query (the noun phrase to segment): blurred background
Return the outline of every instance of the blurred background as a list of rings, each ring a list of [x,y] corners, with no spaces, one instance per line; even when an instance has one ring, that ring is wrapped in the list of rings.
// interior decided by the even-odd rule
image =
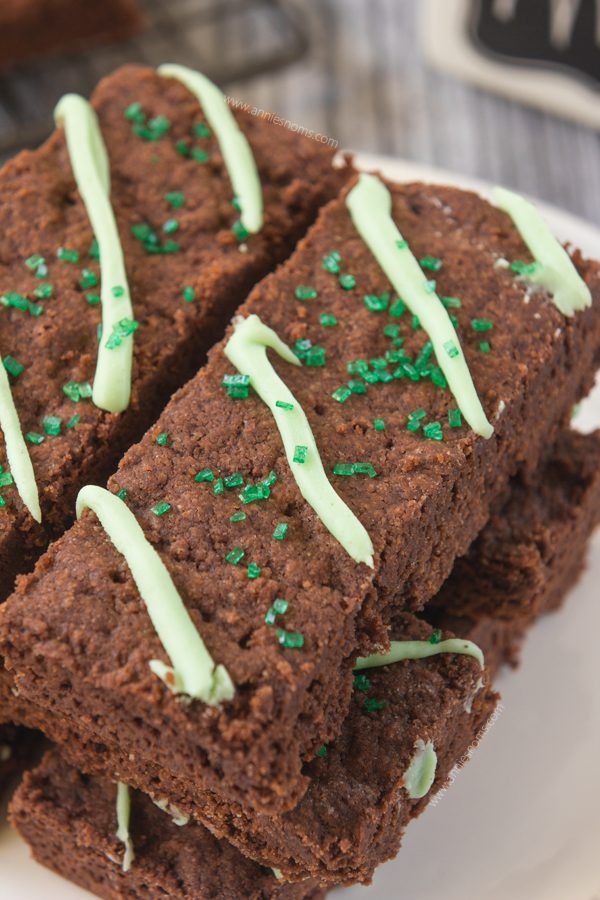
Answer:
[[[53,104],[68,89],[90,94],[97,79],[122,63],[176,61],[201,69],[220,84],[230,96],[260,108],[273,110],[285,119],[339,142],[339,147],[391,155],[506,184],[539,197],[600,224],[600,0],[101,0],[0,0],[0,158],[7,158],[24,146],[34,146],[51,131]]]

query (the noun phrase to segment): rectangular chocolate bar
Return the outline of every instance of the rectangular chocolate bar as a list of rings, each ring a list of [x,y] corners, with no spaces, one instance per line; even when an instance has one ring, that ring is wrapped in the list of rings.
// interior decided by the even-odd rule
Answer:
[[[385,644],[398,609],[419,609],[433,596],[484,525],[512,475],[534,467],[593,380],[600,344],[599,269],[576,254],[573,259],[594,300],[587,309],[564,316],[543,289],[522,279],[537,267],[508,215],[476,196],[453,188],[416,185],[391,186],[392,214],[402,233],[399,252],[411,252],[434,277],[420,285],[432,304],[436,290],[455,317],[454,337],[444,351],[452,363],[460,344],[493,434],[485,440],[466,425],[426,335],[418,318],[389,293],[390,284],[355,228],[343,196],[329,204],[291,258],[257,287],[238,313],[246,333],[260,319],[276,333],[268,340],[291,362],[295,358],[277,340],[294,347],[301,366],[277,360],[273,402],[283,429],[287,412],[303,437],[302,409],[313,432],[286,456],[273,414],[224,354],[224,342],[210,352],[208,365],[168,405],[156,425],[124,457],[109,489],[126,497],[126,508],[109,504],[155,562],[156,548],[176,597],[193,622],[184,639],[205,640],[216,680],[229,677],[227,701],[218,706],[182,702],[155,674],[180,687],[125,557],[117,550],[95,514],[89,512],[53,546],[0,612],[3,651],[23,697],[81,731],[82,737],[134,759],[142,787],[150,767],[185,781],[196,800],[206,791],[270,814],[293,808],[309,786],[302,764],[339,733],[350,703],[353,659]],[[375,566],[356,562],[344,543],[346,527],[369,537]],[[322,524],[318,496],[344,505],[337,538]],[[314,509],[298,490],[297,477],[313,495]],[[325,469],[317,479],[317,452]]]

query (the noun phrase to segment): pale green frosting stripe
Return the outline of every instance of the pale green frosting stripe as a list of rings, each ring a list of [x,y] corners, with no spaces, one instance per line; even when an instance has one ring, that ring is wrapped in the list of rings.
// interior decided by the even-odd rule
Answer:
[[[255,160],[248,140],[240,129],[222,92],[205,76],[199,72],[177,64],[162,64],[157,70],[160,76],[175,78],[185,85],[197,98],[201,105],[208,123],[216,135],[235,195],[240,203],[240,219],[247,231],[253,234],[261,230],[263,223],[263,200],[261,184]]]
[[[528,280],[538,284],[550,293],[555,305],[566,317],[590,306],[592,301],[590,290],[579,274],[569,255],[552,233],[535,205],[518,194],[504,188],[496,187],[493,192],[494,204],[509,215],[538,265],[536,270],[526,276]]]
[[[122,868],[123,872],[128,872],[135,858],[134,850],[129,828],[130,823],[131,804],[129,786],[121,782],[117,782],[117,798],[116,802],[117,824],[118,825],[116,835],[119,840],[124,844],[125,848],[122,864]]]
[[[411,799],[420,799],[428,793],[434,783],[437,766],[437,755],[431,740],[425,742],[420,738],[415,745],[415,752],[409,766],[403,776],[405,789]]]
[[[113,413],[123,412],[130,403],[133,346],[132,334],[123,338],[119,346],[109,349],[106,345],[115,325],[123,319],[133,319],[133,314],[122,249],[118,230],[110,200],[110,176],[109,161],[96,114],[90,104],[83,98],[75,94],[67,94],[58,103],[54,112],[56,123],[64,125],[68,150],[74,177],[99,247],[101,271],[102,338],[99,344],[96,371],[93,386],[93,402],[100,408]]]
[[[476,659],[483,669],[484,665],[484,656],[479,646],[468,640],[452,638],[440,642],[436,644],[429,641],[392,641],[390,652],[386,654],[374,654],[370,656],[357,659],[353,669],[358,670],[379,667],[409,659],[413,660],[427,658],[443,653],[452,653],[468,655]]]
[[[493,428],[486,416],[478,396],[455,329],[444,306],[435,291],[428,291],[428,281],[391,217],[392,201],[390,193],[380,179],[375,176],[362,173],[355,187],[347,194],[346,203],[356,229],[373,254],[396,291],[419,321],[432,342],[437,359],[465,419],[476,433],[486,438],[492,436]]]
[[[12,395],[7,373],[0,356],[0,427],[4,435],[7,458],[16,487],[23,502],[34,519],[39,523],[42,518],[38,490],[33,467],[22,432],[17,412]]]
[[[225,347],[225,354],[240,373],[249,376],[251,386],[270,409],[282,438],[287,459],[302,496],[314,510],[325,526],[356,562],[362,562],[373,568],[373,545],[367,532],[355,515],[334,490],[327,478],[313,434],[303,409],[269,362],[266,350],[270,347],[284,360],[294,365],[300,365],[300,361],[274,331],[265,325],[257,315],[235,321],[234,332]],[[304,446],[308,450],[304,464],[294,461],[296,446]],[[277,401],[292,405],[293,409],[283,409],[276,405]]]
[[[173,671],[156,659],[150,663],[155,674],[164,675],[168,686],[172,689],[214,706],[233,697],[234,687],[227,670],[221,665],[215,665],[184,604],[161,558],[148,541],[134,515],[122,500],[105,489],[95,486],[86,486],[79,492],[76,509],[78,519],[87,507],[95,513],[114,546],[125,558],[146,607],[152,623],[173,666]]]

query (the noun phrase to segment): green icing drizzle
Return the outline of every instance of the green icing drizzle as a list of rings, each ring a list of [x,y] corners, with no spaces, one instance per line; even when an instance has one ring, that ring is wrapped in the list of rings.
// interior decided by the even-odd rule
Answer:
[[[251,385],[271,411],[282,438],[287,459],[302,496],[314,510],[325,526],[356,562],[363,562],[373,568],[373,545],[367,532],[354,514],[334,490],[327,478],[311,428],[302,407],[270,364],[266,350],[271,347],[283,360],[299,367],[300,362],[296,356],[274,331],[266,326],[257,315],[235,321],[235,329],[225,348],[225,354],[240,373],[249,376]],[[298,448],[304,449],[298,456]]]
[[[552,295],[554,304],[566,317],[590,306],[592,301],[590,290],[577,271],[568,253],[553,235],[536,207],[522,196],[504,188],[496,187],[493,192],[494,204],[509,215],[538,265],[534,271],[527,275],[527,279],[541,286]]]
[[[173,665],[173,669],[158,660],[151,660],[150,665],[153,672],[163,679],[170,689],[214,706],[233,697],[234,687],[227,671],[221,664],[216,666],[186,609],[161,558],[148,541],[134,515],[119,497],[100,487],[86,486],[79,492],[76,509],[78,519],[87,507],[95,512],[108,536],[118,551],[125,557],[154,627]]]
[[[4,435],[7,458],[16,487],[23,502],[34,519],[39,523],[42,518],[39,500],[39,496],[33,467],[22,431],[10,387],[8,375],[0,357],[0,427]]]
[[[476,391],[454,327],[448,313],[421,268],[391,217],[392,205],[391,195],[381,180],[374,175],[360,174],[357,185],[347,194],[346,203],[356,229],[375,257],[396,291],[420,322],[433,344],[436,356],[458,405],[471,428],[486,439],[492,435],[493,429],[486,416]]]
[[[202,107],[207,120],[217,137],[225,165],[228,171],[234,194],[239,202],[241,223],[249,233],[257,233],[263,226],[263,201],[261,184],[253,154],[249,142],[240,129],[221,91],[204,75],[181,65],[171,64],[162,64],[157,71],[161,76],[174,78],[182,83],[196,96]]]
[[[116,803],[117,821],[117,829],[116,836],[125,845],[125,850],[122,863],[122,868],[123,872],[128,872],[134,860],[135,855],[129,829],[131,806],[129,786],[121,782],[117,782],[117,799]]]
[[[110,174],[108,157],[95,112],[87,101],[75,94],[67,94],[58,103],[54,113],[57,124],[64,124],[69,155],[75,180],[99,246],[101,270],[102,332],[107,338],[122,320],[132,321],[133,314],[121,243],[110,199]],[[130,334],[116,346],[108,348],[106,339],[100,340],[92,398],[95,405],[109,412],[116,413],[124,411],[130,403],[133,339]]]
[[[411,799],[420,799],[428,793],[434,782],[437,766],[437,756],[433,744],[430,740],[425,743],[422,739],[418,739],[415,744],[415,752],[409,765],[403,776],[405,789]]]
[[[413,660],[426,658],[443,653],[452,653],[468,655],[476,659],[483,669],[484,665],[484,655],[478,645],[468,640],[453,638],[435,644],[428,641],[391,641],[391,648],[388,654],[374,654],[370,656],[357,659],[353,669],[358,670],[379,667],[409,659]]]

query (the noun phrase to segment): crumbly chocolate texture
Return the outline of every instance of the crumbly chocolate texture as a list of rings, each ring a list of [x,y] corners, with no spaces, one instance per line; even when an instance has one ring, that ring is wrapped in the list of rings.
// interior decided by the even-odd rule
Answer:
[[[349,713],[340,737],[304,768],[312,780],[306,795],[295,811],[273,818],[250,814],[239,806],[225,803],[209,791],[195,797],[188,782],[178,781],[156,768],[144,770],[141,783],[158,798],[168,797],[262,863],[283,867],[288,877],[297,878],[311,873],[323,881],[368,880],[375,866],[396,852],[406,822],[423,809],[433,792],[420,802],[410,801],[399,783],[416,734],[432,736],[441,759],[435,789],[439,788],[451,767],[464,756],[490,710],[492,697],[487,690],[476,697],[470,717],[463,706],[473,689],[477,666],[467,658],[444,656],[420,662],[413,661],[366,674],[371,683],[367,691],[363,679],[357,681]],[[587,539],[599,512],[600,448],[597,434],[585,437],[571,432],[562,435],[554,452],[526,489],[515,483],[515,499],[496,512],[475,547],[495,547],[499,559],[507,557],[519,545],[523,551],[515,558],[525,560],[511,585],[498,578],[489,551],[482,555],[479,586],[489,601],[485,609],[468,590],[469,574],[461,567],[447,598],[447,610],[438,612],[437,626],[451,627],[457,635],[476,641],[485,653],[487,671],[495,673],[502,662],[511,661],[532,619],[529,596],[533,584],[546,601],[535,604],[538,612],[557,603],[580,570]],[[68,724],[51,721],[45,711],[24,705],[13,714],[35,725],[40,720],[64,745],[74,765],[108,771],[126,781],[140,783],[140,769],[126,755],[68,732]],[[396,637],[430,637],[431,628],[403,613],[397,622]],[[551,538],[553,553],[545,558],[524,552],[539,540],[542,527]],[[514,611],[510,618],[493,618],[493,606],[500,608],[504,593],[511,588]],[[364,706],[374,700],[384,700],[386,708],[370,712]],[[491,531],[498,530],[498,540],[493,541]]]
[[[336,488],[365,525],[375,545],[375,570],[354,563],[299,495],[270,412],[253,393],[245,400],[230,399],[220,384],[231,368],[220,344],[209,354],[209,363],[168,405],[156,426],[124,456],[110,489],[126,489],[128,504],[165,562],[213,657],[227,667],[237,688],[234,700],[220,709],[179,703],[149,671],[150,658],[167,660],[126,564],[108,540],[94,515],[88,514],[53,546],[0,612],[3,651],[15,671],[17,687],[26,699],[77,725],[88,738],[130,754],[141,774],[151,762],[194,785],[270,814],[294,807],[308,786],[301,763],[339,733],[350,702],[352,657],[388,640],[388,627],[399,607],[418,609],[440,588],[457,556],[464,554],[489,517],[491,507],[518,468],[534,469],[576,400],[590,387],[600,346],[600,283],[597,264],[574,257],[595,298],[592,308],[566,320],[542,292],[530,295],[510,270],[495,265],[498,258],[527,259],[527,251],[507,216],[475,195],[451,188],[415,184],[393,187],[394,217],[419,259],[429,253],[444,262],[436,277],[441,295],[460,297],[459,332],[481,399],[497,430],[489,442],[445,423],[454,398],[428,380],[379,383],[341,404],[330,396],[348,378],[348,360],[380,358],[391,345],[383,326],[397,323],[413,358],[426,339],[405,314],[400,320],[368,310],[362,295],[383,293],[389,286],[350,222],[343,198],[329,204],[291,258],[253,291],[241,314],[257,313],[289,343],[307,338],[326,349],[325,367],[275,365],[307,413],[328,473],[337,462],[371,461],[378,477],[334,478]],[[239,489],[216,494],[211,483],[196,483],[196,472],[209,468],[216,477],[240,473],[248,483],[278,475],[268,500],[247,505],[245,521],[230,521],[240,508]],[[283,649],[264,615],[278,596],[290,604],[277,624],[304,635],[303,649]],[[443,426],[443,442],[406,430],[408,413],[421,406]],[[321,262],[334,249],[341,255],[341,273],[355,276],[356,287],[346,291]],[[480,352],[475,317],[493,321],[492,352]],[[317,298],[296,300],[295,288],[314,286]],[[236,546],[246,551],[241,564],[228,563],[226,556]],[[290,525],[283,542],[271,537],[278,522]],[[151,509],[162,500],[172,505],[166,515],[156,516]],[[337,327],[320,326],[322,312],[336,315]],[[259,578],[247,577],[250,561],[261,567]],[[385,432],[372,428],[375,414],[386,421]],[[158,432],[169,433],[168,445],[156,445]]]
[[[588,436],[567,430],[559,438],[552,452],[530,482],[526,484],[517,479],[512,482],[508,500],[496,508],[488,524],[465,556],[456,561],[452,574],[427,609],[428,620],[442,627],[463,634],[467,633],[486,650],[486,666],[493,674],[502,662],[518,663],[522,641],[531,623],[541,614],[558,608],[583,570],[588,537],[600,520],[600,431]]]
[[[93,97],[111,162],[111,197],[122,239],[136,321],[132,402],[123,415],[105,414],[88,400],[73,402],[62,390],[67,382],[93,382],[102,307],[86,302],[101,290],[83,270],[99,275],[99,263],[89,252],[93,237],[83,203],[76,188],[62,129],[56,131],[41,149],[20,154],[0,171],[0,293],[15,292],[45,309],[38,317],[18,308],[0,306],[1,354],[15,358],[25,369],[16,378],[11,376],[13,394],[24,432],[44,436],[44,441],[28,444],[41,494],[44,527],[37,526],[24,508],[14,486],[1,490],[7,505],[0,510],[0,600],[12,589],[15,575],[27,569],[51,539],[62,533],[73,519],[76,492],[85,483],[103,483],[124,451],[150,426],[174,390],[199,369],[208,348],[222,335],[227,321],[255,283],[286,256],[314,218],[318,207],[334,195],[347,177],[347,169],[332,169],[333,150],[242,112],[234,112],[254,151],[265,197],[265,228],[240,244],[230,228],[240,215],[232,205],[232,189],[215,137],[194,137],[191,129],[204,119],[196,99],[179,83],[140,66],[126,66],[101,82]],[[169,131],[157,140],[144,140],[133,133],[135,123],[123,114],[137,102],[148,118],[164,116],[170,121]],[[153,228],[164,247],[171,240],[180,246],[178,253],[149,254],[130,229],[144,223]],[[178,152],[176,143],[183,140],[191,148],[206,150],[209,159],[204,164]],[[47,415],[61,418],[59,436],[46,435],[43,420]],[[77,263],[57,258],[59,247],[79,253]],[[39,299],[34,292],[51,283],[52,297]],[[0,462],[6,470],[5,447],[0,433]],[[36,266],[35,254],[44,258],[48,273]],[[182,291],[190,287],[195,299],[186,303]],[[166,198],[181,192],[184,205]],[[75,428],[68,425],[76,414],[81,418]]]
[[[4,0],[0,6],[0,70],[4,71],[17,63],[52,54],[85,50],[97,44],[120,41],[132,36],[141,29],[143,22],[141,11],[135,0],[106,0],[91,3],[87,0]]]
[[[37,861],[106,900],[120,900],[124,898],[190,900],[320,900],[326,895],[314,882],[288,884],[278,881],[273,872],[248,860],[226,842],[218,840],[199,824],[176,825],[169,814],[155,806],[150,799],[132,791],[130,830],[136,858],[127,874],[122,871],[123,845],[116,837],[116,785],[107,779],[82,775],[63,761],[55,750],[45,755],[39,767],[26,774],[11,803],[11,821],[29,844]]]

